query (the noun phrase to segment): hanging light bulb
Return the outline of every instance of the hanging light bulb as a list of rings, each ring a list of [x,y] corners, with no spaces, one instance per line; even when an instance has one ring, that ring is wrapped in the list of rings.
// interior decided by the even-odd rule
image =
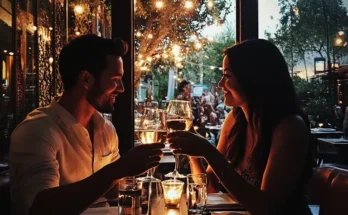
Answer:
[[[202,44],[198,42],[196,44],[195,42],[195,47],[196,49],[200,49],[202,46]]]
[[[140,31],[136,32],[136,37],[141,37],[142,35]]]
[[[193,8],[193,2],[189,0],[187,0],[185,3],[185,7],[186,9],[190,9]]]
[[[83,7],[80,5],[76,5],[74,8],[74,12],[77,14],[82,14],[83,12]]]
[[[149,39],[152,39],[153,37],[152,33],[151,35],[150,33],[148,36]]]
[[[162,1],[158,1],[154,4],[157,6],[155,7],[159,9],[163,8],[164,5]]]
[[[207,3],[207,7],[210,9],[212,9],[214,6],[214,2],[209,0]]]

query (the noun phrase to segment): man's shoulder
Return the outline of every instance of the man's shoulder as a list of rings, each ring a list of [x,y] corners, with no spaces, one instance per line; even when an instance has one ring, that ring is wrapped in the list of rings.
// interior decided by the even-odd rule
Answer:
[[[40,108],[36,109],[28,114],[26,118],[16,127],[12,134],[12,136],[21,135],[44,135],[50,133],[49,131],[58,127],[55,121],[55,117],[54,113],[52,109],[48,107],[44,107],[46,108]]]

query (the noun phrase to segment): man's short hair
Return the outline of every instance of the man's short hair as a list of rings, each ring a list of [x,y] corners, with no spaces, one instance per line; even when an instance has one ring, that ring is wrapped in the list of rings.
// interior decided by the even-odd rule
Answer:
[[[78,80],[78,76],[80,71],[85,70],[92,74],[95,78],[99,78],[101,74],[107,67],[107,62],[106,55],[117,56],[123,56],[127,53],[128,49],[128,45],[123,41],[119,39],[110,39],[102,38],[96,35],[92,34],[83,35],[76,38],[71,41],[66,45],[65,45],[60,54],[58,64],[60,73],[65,90],[66,91],[72,88],[76,84]]]

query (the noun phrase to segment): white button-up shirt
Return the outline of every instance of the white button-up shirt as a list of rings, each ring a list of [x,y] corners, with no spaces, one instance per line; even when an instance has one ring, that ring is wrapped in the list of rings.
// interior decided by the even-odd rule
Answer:
[[[84,179],[108,164],[115,161],[119,158],[118,145],[118,138],[114,127],[110,121],[104,119],[97,111],[92,117],[94,124],[94,141],[92,143],[87,129],[80,124],[71,114],[54,100],[48,107],[43,108],[39,108],[30,113],[26,118],[14,131],[11,136],[10,157],[10,175],[12,199],[18,214],[27,214],[37,194],[42,190],[79,181]]]

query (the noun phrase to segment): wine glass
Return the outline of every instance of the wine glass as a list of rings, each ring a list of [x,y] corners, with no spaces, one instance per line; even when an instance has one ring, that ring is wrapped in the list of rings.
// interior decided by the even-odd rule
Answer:
[[[177,131],[187,131],[191,128],[192,124],[192,111],[191,104],[189,101],[179,100],[171,100],[168,105],[167,112],[167,122],[166,120],[167,129],[169,133]],[[175,155],[175,167],[174,171],[169,173],[165,176],[169,178],[184,178],[186,177],[178,172],[179,159],[179,155]]]
[[[166,115],[164,110],[160,110],[157,108],[145,108],[138,127],[135,130],[138,139],[141,144],[149,144],[164,143],[166,139],[167,133],[166,127],[165,121],[166,123],[165,115]],[[155,178],[153,175],[155,168],[151,168],[153,169],[148,170],[147,174],[145,177],[139,178],[140,180],[145,181],[159,181],[160,183],[160,180]]]

